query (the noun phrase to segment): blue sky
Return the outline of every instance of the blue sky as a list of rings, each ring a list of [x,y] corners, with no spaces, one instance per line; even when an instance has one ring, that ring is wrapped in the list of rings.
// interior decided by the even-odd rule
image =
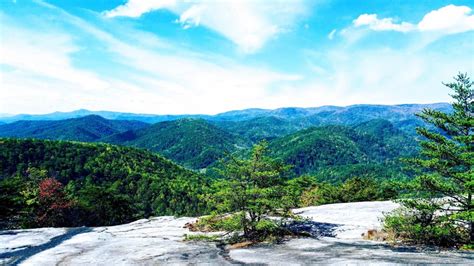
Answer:
[[[238,1],[112,0],[81,1],[77,0],[46,0],[40,1],[0,0],[0,113],[42,113],[80,109],[103,110],[163,114],[202,113],[211,114],[229,110],[258,107],[263,108],[275,108],[289,106],[305,107],[327,105],[424,103],[449,101],[449,90],[440,83],[449,80],[459,71],[474,74],[474,1],[404,0],[353,1],[349,0]]]

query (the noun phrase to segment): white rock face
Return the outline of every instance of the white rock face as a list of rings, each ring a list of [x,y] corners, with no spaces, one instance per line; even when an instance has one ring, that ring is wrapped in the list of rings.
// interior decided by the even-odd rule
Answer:
[[[182,226],[196,218],[176,218],[167,216],[141,220],[125,225],[91,228],[44,228],[27,230],[0,231],[0,264],[44,265],[124,265],[201,264],[222,265],[234,263],[259,263],[276,265],[307,264],[394,264],[443,263],[474,264],[474,254],[465,252],[423,252],[410,248],[394,248],[379,242],[365,241],[361,239],[361,232],[380,227],[379,217],[398,206],[391,202],[362,202],[359,203],[336,204],[293,210],[317,223],[329,223],[335,237],[293,239],[282,244],[276,245],[263,244],[248,248],[225,251],[208,242],[183,241],[184,235],[191,233]]]
[[[196,218],[176,218],[167,216],[140,220],[128,224],[108,227],[63,229],[59,228],[51,228],[27,230],[5,231],[0,233],[0,240],[2,247],[0,258],[0,263],[13,264],[19,263],[23,265],[119,265],[142,264],[152,264],[156,262],[179,263],[204,263],[210,261],[226,263],[224,259],[218,256],[220,250],[214,244],[202,242],[183,242],[184,233],[190,233],[183,226],[188,222],[192,222]],[[24,244],[19,243],[24,239]]]
[[[325,237],[318,239],[302,238],[290,240],[280,245],[260,245],[244,249],[231,250],[230,255],[233,259],[245,263],[252,263],[298,265],[304,264],[381,265],[408,264],[466,264],[474,265],[474,253],[464,252],[453,252],[419,251],[410,247],[395,248],[380,242],[363,240],[361,235],[371,229],[380,229],[383,215],[397,208],[398,204],[388,201],[381,202],[363,202],[334,204],[296,209],[292,211],[315,222],[332,224],[327,228],[333,228],[334,237]]]
[[[335,229],[336,238],[345,239],[361,239],[361,234],[366,232],[371,229],[381,229],[381,219],[385,213],[388,213],[399,207],[399,204],[388,201],[380,201],[378,202],[367,202],[345,203],[333,204],[311,207],[302,208],[293,210],[293,212],[302,216],[307,217],[314,221],[340,225]]]

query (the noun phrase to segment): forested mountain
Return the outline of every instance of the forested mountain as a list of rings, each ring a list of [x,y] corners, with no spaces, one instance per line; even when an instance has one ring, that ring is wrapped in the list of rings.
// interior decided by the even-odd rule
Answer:
[[[97,115],[84,116],[84,117],[53,121],[20,121],[8,124],[0,125],[0,137],[36,138],[41,139],[70,140],[91,142],[107,136],[129,130],[142,128],[148,125],[148,124],[139,121],[121,120],[111,120],[105,119]]]
[[[271,139],[293,133],[299,130],[314,126],[337,125],[356,125],[365,122],[378,119],[392,122],[397,128],[410,135],[415,135],[415,128],[424,125],[423,121],[414,115],[426,108],[431,108],[449,113],[452,109],[449,104],[442,103],[434,104],[376,105],[356,105],[345,107],[327,106],[312,108],[282,108],[273,110],[257,109],[250,109],[238,111],[232,111],[216,115],[211,118],[214,124],[220,127],[233,132],[254,141],[264,139]]]
[[[54,178],[64,185],[64,191],[70,204],[54,205],[53,207],[74,205],[76,209],[67,209],[79,216],[77,221],[68,213],[70,220],[64,221],[65,225],[90,225],[117,224],[152,215],[194,215],[203,213],[205,205],[199,198],[208,185],[208,178],[187,170],[156,154],[140,149],[103,144],[40,140],[0,139],[0,188],[2,192],[1,208],[2,222],[7,222],[6,217],[18,219],[10,222],[23,223],[42,222],[31,217],[23,217],[24,212],[34,215],[36,210],[41,211],[44,206],[38,202],[38,187],[42,186],[42,181],[51,183],[49,178]]]
[[[223,157],[226,153],[233,152],[237,149],[247,147],[249,143],[237,136],[215,126],[201,119],[180,119],[180,120],[161,122],[142,129],[132,131],[128,131],[110,136],[103,139],[101,141],[110,143],[143,148],[156,152],[185,166],[194,169],[201,169],[206,167]]]
[[[293,170],[297,175],[304,174],[317,174],[326,180],[335,179],[342,180],[351,176],[364,175],[371,172],[378,177],[389,177],[396,173],[395,169],[399,170],[400,164],[397,158],[416,153],[416,141],[393,126],[393,124],[385,120],[373,120],[352,127],[346,126],[326,126],[309,128],[274,140],[270,143],[270,149],[274,157],[280,158],[285,162],[294,166]]]
[[[352,170],[359,164],[370,165],[390,162],[390,167],[399,165],[394,158],[412,153],[415,149],[414,136],[402,131],[420,124],[414,119],[396,122],[400,129],[395,124],[383,119],[375,119],[353,125],[339,125],[311,127],[312,123],[307,118],[290,120],[273,116],[267,117],[260,117],[242,121],[208,121],[201,119],[183,119],[161,122],[151,125],[136,121],[109,120],[95,115],[85,117],[55,121],[21,121],[0,126],[0,136],[94,142],[103,142],[146,149],[160,154],[190,169],[205,169],[227,154],[243,150],[253,144],[264,139],[271,141],[271,148],[276,156],[295,166],[295,174],[314,173],[332,168],[344,168],[343,172],[347,173],[348,164]],[[298,113],[302,110],[286,111],[281,113]],[[340,179],[339,169],[334,179]],[[331,176],[326,171],[325,176]]]
[[[318,112],[312,115],[308,116],[308,119],[319,122],[319,124],[356,124],[374,119],[384,119],[393,122],[417,118],[413,115],[420,112],[425,108],[432,108],[434,109],[448,112],[452,110],[450,104],[444,103],[439,103],[435,104],[414,104],[392,105],[356,105],[345,107],[339,107],[328,110],[322,112]]]
[[[272,116],[266,117],[260,117],[242,121],[217,121],[213,122],[215,125],[240,136],[253,142],[259,141],[264,139],[269,140],[289,134],[308,127],[308,124],[304,123],[299,123],[296,121],[291,122],[285,119]]]
[[[216,188],[211,184],[219,172],[213,170],[217,160],[231,153],[238,157],[247,153],[249,147],[262,139],[268,139],[270,156],[293,166],[287,177],[296,177],[309,174],[321,181],[340,183],[353,178],[388,180],[405,178],[398,159],[403,156],[409,156],[417,151],[415,138],[407,135],[387,120],[376,119],[353,125],[331,125],[314,127],[298,130],[309,125],[289,123],[285,118],[265,117],[238,122],[218,122],[214,125],[202,119],[182,119],[149,125],[133,121],[108,120],[97,116],[88,117],[55,121],[23,121],[5,125],[11,128],[24,128],[23,137],[78,139],[93,143],[24,139],[0,139],[0,188],[4,196],[0,195],[0,211],[8,223],[1,226],[49,226],[42,218],[49,211],[40,206],[61,207],[58,212],[65,217],[52,217],[55,225],[91,225],[123,223],[132,219],[164,214],[193,215],[209,210],[208,192]],[[53,205],[41,201],[42,190],[52,186],[57,194]],[[162,157],[161,155],[191,169],[208,169],[207,176],[185,169]],[[143,127],[139,129],[110,134],[130,127]],[[122,145],[118,146],[98,142],[105,142]],[[31,216],[25,217],[24,212]]]

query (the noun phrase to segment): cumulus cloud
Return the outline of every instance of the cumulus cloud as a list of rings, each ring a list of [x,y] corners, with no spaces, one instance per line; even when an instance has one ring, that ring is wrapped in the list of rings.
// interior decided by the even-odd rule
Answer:
[[[356,27],[366,26],[373,30],[378,31],[393,31],[406,32],[411,31],[416,28],[413,24],[405,22],[398,23],[394,23],[393,18],[387,18],[379,19],[376,14],[363,14],[353,21],[353,25]]]
[[[393,18],[378,18],[377,14],[363,14],[353,21],[353,27],[367,27],[372,30],[377,31],[387,31],[410,32],[416,31],[423,32],[433,32],[441,34],[451,34],[469,31],[474,29],[474,15],[471,15],[472,9],[466,6],[461,6],[449,5],[427,13],[417,25],[406,22],[395,23]]]
[[[432,11],[425,15],[418,25],[418,29],[421,31],[439,31],[447,33],[456,33],[474,30],[474,15],[470,15],[472,11],[472,9],[466,6],[461,6],[449,5],[444,7],[437,10]]]
[[[236,44],[243,52],[250,53],[255,52],[265,45],[265,43],[279,34],[288,30],[300,17],[304,15],[307,9],[305,0],[294,0],[290,6],[284,1],[271,1],[271,2],[251,0],[219,1],[202,0],[188,1],[172,1],[174,0],[163,1],[155,0],[151,1],[129,0],[128,2],[109,11],[102,13],[107,17],[111,18],[120,16],[131,17],[139,17],[143,14],[160,9],[166,9],[174,13],[179,17],[177,21],[185,29],[197,26],[204,26],[222,35]]]

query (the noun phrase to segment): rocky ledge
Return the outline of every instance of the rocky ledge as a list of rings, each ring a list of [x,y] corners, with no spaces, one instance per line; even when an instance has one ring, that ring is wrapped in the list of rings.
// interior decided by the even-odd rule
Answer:
[[[409,247],[395,247],[379,242],[363,240],[361,235],[368,230],[380,228],[380,217],[397,207],[397,203],[386,202],[367,202],[335,204],[297,209],[293,211],[308,218],[307,222],[294,225],[299,227],[294,229],[307,231],[313,237],[292,239],[280,244],[260,244],[245,248],[227,250],[209,242],[183,241],[184,234],[195,234],[184,228],[185,223],[193,222],[197,218],[177,218],[166,216],[140,220],[124,225],[90,228],[86,227],[76,228],[45,228],[25,230],[0,231],[0,264],[17,265],[116,265],[195,264],[342,264],[422,264],[429,263],[442,264],[449,263],[474,265],[474,252],[442,251]]]

